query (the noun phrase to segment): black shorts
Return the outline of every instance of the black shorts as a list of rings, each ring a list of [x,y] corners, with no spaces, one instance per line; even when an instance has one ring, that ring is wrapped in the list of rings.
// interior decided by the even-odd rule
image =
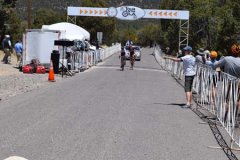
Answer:
[[[194,76],[185,76],[185,85],[184,86],[185,92],[191,92],[192,90],[192,86],[194,78]]]

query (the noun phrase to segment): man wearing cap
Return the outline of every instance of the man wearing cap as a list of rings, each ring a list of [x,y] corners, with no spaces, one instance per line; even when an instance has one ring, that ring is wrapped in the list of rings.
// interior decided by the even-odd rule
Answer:
[[[195,68],[196,63],[196,59],[192,54],[192,48],[191,46],[187,46],[184,48],[183,49],[185,56],[181,57],[182,58],[177,58],[164,56],[165,59],[169,59],[178,62],[183,62],[183,70],[185,77],[185,82],[184,87],[186,95],[186,105],[182,106],[182,108],[190,108],[192,103],[192,86],[194,77],[196,73],[196,66]]]
[[[5,54],[2,61],[6,64],[10,63],[11,54],[10,51],[12,49],[12,45],[10,40],[10,36],[9,35],[5,35],[5,37],[2,42],[2,47],[4,51]]]

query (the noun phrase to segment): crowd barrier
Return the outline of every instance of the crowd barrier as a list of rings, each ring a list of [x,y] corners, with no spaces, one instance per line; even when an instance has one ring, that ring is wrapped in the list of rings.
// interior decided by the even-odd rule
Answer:
[[[213,115],[214,115],[221,124],[225,129],[231,138],[231,141],[236,143],[240,148],[240,129],[239,125],[240,119],[239,115],[240,105],[238,100],[240,96],[240,79],[232,76],[223,72],[214,70],[210,67],[206,65],[202,64],[197,64],[197,70],[196,75],[194,79],[193,86],[193,90],[196,94],[196,99],[197,105],[209,111]],[[183,67],[181,62],[177,62],[167,59],[163,59],[163,54],[160,48],[156,47],[154,50],[154,54],[156,59],[163,69],[171,73],[173,77],[177,78],[183,83],[184,78],[183,71]]]
[[[70,66],[71,70],[85,70],[91,67],[92,66],[96,65],[100,62],[104,61],[105,60],[112,55],[118,53],[120,53],[121,49],[121,44],[117,44],[110,47],[104,48],[103,48],[96,50],[80,51],[76,51],[72,53],[70,58],[68,61],[66,58],[66,62],[68,66]]]

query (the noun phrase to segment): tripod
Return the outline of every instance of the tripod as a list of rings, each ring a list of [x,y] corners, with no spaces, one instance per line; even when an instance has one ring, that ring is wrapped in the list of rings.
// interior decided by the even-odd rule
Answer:
[[[62,62],[58,62],[62,65],[61,70],[62,68],[61,72],[62,78],[63,76],[64,75],[68,76],[66,75],[73,76],[73,74]]]
[[[70,71],[65,65],[64,67],[64,63],[65,55],[64,57],[65,53],[64,55],[65,51],[65,47],[73,46],[74,45],[74,41],[62,40],[55,40],[54,43],[54,45],[61,46],[63,47],[62,62],[62,64],[60,61],[61,66],[62,65],[61,69],[62,67],[61,74],[63,78],[64,72],[66,76],[67,74],[65,73],[67,73],[71,76],[73,75]]]

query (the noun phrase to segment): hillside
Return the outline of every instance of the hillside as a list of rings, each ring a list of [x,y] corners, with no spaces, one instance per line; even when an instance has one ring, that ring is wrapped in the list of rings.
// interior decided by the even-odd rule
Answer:
[[[68,6],[80,6],[81,4],[81,0],[31,0],[31,8],[32,12],[37,11],[37,10],[42,8],[51,9],[55,11],[57,11],[62,12],[62,11],[66,12]],[[21,17],[25,18],[27,17],[28,1],[29,0],[18,0],[17,3],[16,7],[17,11]]]
[[[31,8],[32,12],[42,8],[51,9],[55,11],[62,12],[66,12],[68,6],[73,6],[80,7],[81,5],[81,1],[83,0],[31,0]],[[108,7],[112,6],[115,7],[121,6],[124,5],[129,5],[136,6],[142,8],[158,8],[159,4],[161,0],[106,0]],[[18,0],[17,3],[16,7],[17,11],[22,18],[25,19],[27,16],[27,12],[28,0]]]

